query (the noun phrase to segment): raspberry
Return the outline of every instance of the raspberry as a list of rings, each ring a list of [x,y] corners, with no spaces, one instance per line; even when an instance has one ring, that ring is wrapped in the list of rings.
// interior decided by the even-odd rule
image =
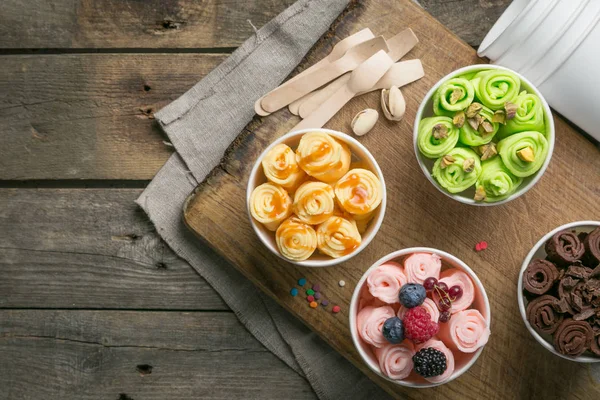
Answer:
[[[425,342],[438,333],[439,329],[438,323],[432,321],[430,316],[426,309],[420,306],[418,306],[408,310],[404,316],[403,320],[405,337],[417,344]]]

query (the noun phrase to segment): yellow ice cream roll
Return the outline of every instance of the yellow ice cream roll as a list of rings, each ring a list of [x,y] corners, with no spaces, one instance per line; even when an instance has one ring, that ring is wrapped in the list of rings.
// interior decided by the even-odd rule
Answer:
[[[276,244],[281,254],[286,258],[293,261],[302,261],[307,259],[313,254],[317,247],[317,238],[316,233],[313,227],[304,223],[299,219],[291,216],[280,225],[276,232]]]
[[[319,225],[316,231],[317,237],[317,247],[321,252],[334,258],[338,258],[350,254],[360,246],[362,240],[360,234],[357,229],[356,224],[342,217],[334,216],[323,223]]]
[[[317,225],[325,221],[333,215],[335,207],[335,195],[334,190],[328,183],[310,181],[303,184],[297,189],[294,196],[293,211],[302,222],[312,225]]]
[[[288,191],[293,192],[302,182],[306,180],[306,174],[299,166],[297,162],[295,153],[290,147],[282,143],[273,147],[264,157],[262,161],[262,165],[265,176],[269,181],[279,185]]]
[[[334,183],[349,171],[350,166],[351,156],[350,151],[346,145],[336,140],[331,136],[322,132],[309,132],[302,136],[296,152],[296,158],[299,165],[307,174],[321,181],[328,183]]]
[[[292,200],[287,191],[280,186],[272,183],[265,183],[256,187],[251,194],[250,205],[250,211],[253,218],[262,224],[270,231],[275,231],[282,221],[289,217],[292,213]]]
[[[377,177],[369,170],[357,168],[351,170],[337,182],[334,189],[337,200],[342,208],[348,212],[357,216],[365,216],[373,211],[378,207],[382,200],[382,190],[381,183]]]

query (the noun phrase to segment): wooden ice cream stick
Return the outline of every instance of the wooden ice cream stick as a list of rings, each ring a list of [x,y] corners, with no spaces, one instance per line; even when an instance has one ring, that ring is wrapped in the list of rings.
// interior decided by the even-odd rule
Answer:
[[[273,112],[287,105],[317,88],[322,86],[345,73],[353,70],[377,52],[382,51],[387,52],[389,49],[383,37],[380,36],[357,45],[349,50],[339,59],[331,63],[313,71],[287,85],[279,87],[265,96],[260,104],[265,111]]]
[[[338,42],[332,49],[328,56],[327,56],[280,86],[286,85],[302,77],[311,72],[340,58],[351,48],[359,44],[375,37],[369,28],[366,28],[349,36]],[[258,115],[265,116],[270,114],[261,107],[261,102],[264,96],[255,102],[255,110]]]
[[[388,54],[394,62],[398,61],[418,43],[418,39],[411,28],[407,28],[386,41],[389,49]],[[303,104],[309,102],[317,102],[321,103],[336,90],[328,88],[328,85],[321,89],[311,93],[297,100],[294,107],[298,107],[298,115],[304,118],[312,112],[315,108],[314,104],[308,105],[303,109]],[[329,85],[333,84],[335,88],[339,87],[337,82],[334,84],[333,82]],[[289,110],[293,113],[292,109]]]
[[[328,121],[350,100],[358,93],[367,90],[376,84],[376,83],[386,72],[393,64],[393,60],[387,55],[385,51],[379,51],[361,64],[351,73],[348,82],[341,87],[316,110],[307,118],[302,121],[292,129],[292,131],[309,128],[320,128]]]
[[[357,96],[373,91],[383,89],[388,89],[392,86],[400,87],[424,77],[424,71],[420,60],[409,60],[395,63],[377,83],[370,89],[357,94]],[[299,110],[299,114],[302,118],[306,118],[314,111],[341,86],[349,79],[346,74],[336,80],[317,92],[302,104]]]

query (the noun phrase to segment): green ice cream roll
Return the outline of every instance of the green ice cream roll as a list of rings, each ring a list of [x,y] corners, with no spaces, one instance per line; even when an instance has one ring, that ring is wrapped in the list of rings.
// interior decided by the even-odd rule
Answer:
[[[459,138],[460,142],[468,146],[479,146],[490,143],[500,128],[500,124],[492,121],[494,112],[486,107],[484,105],[478,114],[486,121],[492,125],[492,132],[487,132],[480,128],[476,129],[473,128],[467,120],[460,129],[460,133]]]
[[[476,186],[477,188],[482,187],[485,193],[485,202],[497,202],[505,199],[512,195],[521,184],[523,179],[512,174],[504,164],[500,157],[492,157],[494,158],[482,162],[482,171],[477,181]]]
[[[418,146],[420,151],[425,157],[435,159],[444,155],[456,146],[459,139],[459,129],[453,125],[452,118],[441,116],[426,118],[420,121],[418,135]]]
[[[475,75],[471,81],[474,88],[476,97],[485,106],[493,110],[503,109],[506,102],[514,103],[520,91],[521,82],[519,77],[512,72],[500,69],[493,69],[479,72]]]
[[[542,101],[537,95],[523,91],[519,95],[514,101],[514,103],[517,107],[515,117],[507,121],[505,125],[500,127],[498,138],[502,139],[514,133],[528,131],[532,131],[545,132],[545,123],[544,110]]]
[[[462,78],[454,78],[447,81],[440,86],[435,93],[433,99],[433,109],[435,114],[451,117],[458,111],[460,111],[466,108],[473,102],[475,94],[474,88],[470,81]]]
[[[466,148],[456,147],[434,163],[432,175],[441,186],[451,193],[458,193],[467,189],[475,184],[482,170],[480,158],[473,150]]]
[[[541,167],[546,159],[549,149],[549,145],[547,140],[544,135],[536,131],[527,131],[514,134],[500,141],[497,146],[498,152],[503,162],[510,172],[519,177],[525,177],[530,176],[537,172]]]

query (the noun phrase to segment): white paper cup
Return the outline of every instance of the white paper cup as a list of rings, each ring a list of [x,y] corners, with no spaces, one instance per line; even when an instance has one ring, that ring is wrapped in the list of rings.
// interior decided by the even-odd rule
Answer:
[[[458,258],[446,252],[437,249],[422,247],[416,247],[399,250],[389,254],[376,261],[364,274],[355,289],[350,303],[349,320],[352,340],[364,363],[374,372],[383,378],[400,386],[416,388],[425,388],[439,386],[450,382],[465,373],[476,361],[483,350],[483,346],[473,353],[462,353],[455,357],[455,370],[448,380],[438,383],[429,382],[418,376],[414,379],[394,380],[383,374],[375,357],[368,345],[361,340],[358,333],[356,320],[361,292],[371,271],[380,265],[389,261],[401,259],[410,254],[420,252],[433,253],[438,255],[442,258],[443,267],[456,268],[461,270],[469,275],[475,287],[475,297],[472,307],[478,309],[487,322],[489,327],[491,323],[491,311],[487,294],[483,285],[473,270]]]
[[[591,1],[586,3],[586,7],[577,16],[570,25],[553,45],[540,57],[531,61],[531,65],[523,71],[536,85],[541,85],[567,61],[573,56],[575,52],[579,52],[582,44],[586,39],[596,28],[600,19],[600,1]],[[590,63],[600,63],[600,58],[598,55],[598,47],[593,47],[591,51],[585,54],[585,62]],[[586,47],[586,51],[590,49]]]
[[[350,136],[344,133],[327,129],[306,129],[288,133],[276,140],[262,152],[255,163],[250,175],[247,187],[246,201],[248,214],[252,227],[261,241],[273,254],[290,263],[307,267],[327,267],[342,263],[354,257],[367,247],[379,230],[384,218],[387,200],[386,193],[386,186],[383,174],[376,160],[366,147]],[[380,206],[375,210],[374,215],[365,233],[361,234],[362,238],[360,246],[351,253],[339,258],[333,258],[316,251],[309,259],[302,261],[292,261],[282,256],[279,251],[275,239],[275,233],[270,231],[252,217],[249,208],[251,194],[255,187],[267,181],[262,168],[261,161],[268,152],[277,144],[284,143],[294,149],[298,146],[299,141],[305,133],[315,131],[324,132],[334,137],[348,146],[352,154],[353,161],[359,160],[366,164],[366,168],[373,172],[381,182],[382,192],[382,200]]]
[[[581,1],[560,1],[555,3],[547,9],[548,13],[541,16],[543,19],[530,33],[523,37],[515,43],[511,44],[505,53],[498,58],[494,60],[494,63],[520,71],[526,75],[526,70],[535,64],[536,60],[546,54],[551,47],[561,38],[579,16],[585,9],[590,0],[585,0]]]
[[[548,13],[550,8],[559,0],[514,0],[501,16],[482,42],[478,50],[478,55],[487,57],[493,60],[497,59],[509,49],[516,41],[516,39],[525,37],[543,21],[544,15]]]
[[[467,66],[452,72],[444,77],[434,85],[424,98],[417,112],[413,132],[413,142],[415,154],[420,167],[427,178],[438,190],[447,196],[461,203],[478,206],[494,206],[504,204],[521,196],[531,189],[541,178],[545,172],[549,164],[553,154],[555,138],[555,128],[551,110],[543,95],[540,92],[532,83],[520,74],[505,67],[494,65],[483,64]],[[427,158],[421,154],[418,145],[418,136],[419,124],[422,119],[434,115],[432,109],[434,93],[443,83],[453,77],[481,69],[502,69],[510,71],[516,74],[521,80],[521,87],[525,89],[530,93],[536,94],[540,99],[542,103],[545,115],[545,121],[547,134],[546,137],[549,146],[547,158],[541,168],[534,174],[524,179],[522,184],[512,195],[503,200],[491,203],[481,202],[477,202],[473,199],[475,191],[473,187],[462,193],[452,194],[447,191],[432,177],[431,172],[435,161]]]
[[[537,258],[545,259],[546,255],[545,244],[555,233],[567,229],[575,230],[577,233],[582,232],[589,232],[600,226],[600,222],[596,221],[579,221],[560,226],[543,236],[534,246],[526,257],[522,265],[519,276],[517,292],[517,296],[520,313],[525,324],[531,335],[547,350],[555,355],[568,360],[583,363],[596,363],[600,362],[600,357],[595,357],[584,355],[576,357],[572,357],[564,355],[555,350],[553,346],[549,341],[551,337],[547,335],[542,336],[532,327],[527,318],[526,308],[528,303],[523,293],[523,275],[532,259]]]

